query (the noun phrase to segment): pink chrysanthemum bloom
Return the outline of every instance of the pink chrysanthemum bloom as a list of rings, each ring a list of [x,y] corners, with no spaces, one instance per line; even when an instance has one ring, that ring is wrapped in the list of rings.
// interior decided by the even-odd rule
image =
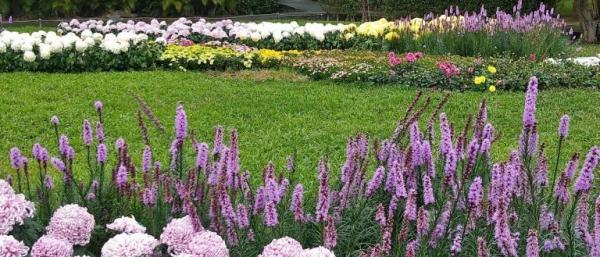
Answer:
[[[224,240],[217,234],[211,231],[205,231],[198,233],[192,237],[190,241],[182,253],[188,254],[194,257],[229,257],[229,252],[226,245]]]
[[[133,217],[122,217],[114,220],[112,224],[107,224],[106,226],[108,229],[123,233],[144,233],[146,232],[146,228],[138,223]]]
[[[184,216],[186,217],[176,219],[172,219],[170,223],[165,227],[160,237],[160,241],[168,246],[169,252],[177,254],[181,253],[186,247],[192,239],[192,237],[195,233],[193,228],[192,219],[188,216]]]
[[[7,181],[0,179],[0,196],[5,195],[11,195],[15,193],[13,189],[9,183]]]
[[[14,225],[22,225],[25,219],[34,217],[35,207],[32,202],[26,200],[24,195],[11,193],[12,189],[6,182],[2,181],[7,185],[0,184],[0,206],[0,235],[5,235],[12,231]]]
[[[67,241],[59,238],[55,238],[49,235],[45,235],[40,237],[32,247],[31,252],[31,257],[69,257],[73,256],[73,246]]]
[[[24,243],[17,240],[12,236],[0,235],[0,256],[5,257],[23,257],[27,255],[29,250],[29,249]]]
[[[95,226],[94,216],[87,212],[87,208],[81,207],[74,204],[69,205],[66,205],[56,210],[51,219],[47,228],[48,235],[58,238],[62,238],[75,245],[85,245],[89,243],[92,232]]]
[[[301,244],[297,241],[289,237],[285,237],[273,240],[269,245],[265,246],[263,252],[257,257],[296,257],[299,253],[303,251]]]
[[[310,249],[306,249],[299,253],[296,257],[335,257],[335,254],[326,248],[320,246],[315,248]]]
[[[120,234],[110,239],[106,242],[102,248],[101,253],[101,257],[147,257],[152,256],[156,247],[160,244],[158,240],[151,236],[147,234],[143,233],[133,233],[131,234]]]

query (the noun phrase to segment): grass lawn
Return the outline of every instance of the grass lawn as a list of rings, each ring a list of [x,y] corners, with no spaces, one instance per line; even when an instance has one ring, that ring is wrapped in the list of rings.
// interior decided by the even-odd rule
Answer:
[[[329,82],[311,82],[284,71],[221,73],[206,73],[155,71],[150,72],[59,74],[12,73],[0,75],[0,154],[0,168],[5,171],[11,170],[8,155],[10,147],[18,146],[29,156],[33,142],[40,142],[56,153],[55,138],[49,122],[51,115],[58,115],[62,121],[61,132],[69,135],[78,155],[81,166],[85,159],[81,139],[81,122],[86,118],[96,119],[92,103],[99,98],[105,103],[105,128],[112,151],[114,142],[120,135],[127,140],[135,157],[139,158],[143,147],[135,115],[138,105],[129,92],[134,92],[142,96],[168,129],[168,135],[162,135],[149,124],[154,152],[159,152],[162,163],[168,163],[167,151],[171,140],[175,109],[178,102],[184,102],[190,124],[201,140],[212,142],[213,128],[222,124],[228,129],[235,128],[239,130],[242,168],[257,173],[272,159],[278,168],[283,169],[287,155],[296,151],[299,174],[307,184],[315,184],[317,160],[325,155],[330,158],[333,170],[337,172],[343,161],[346,138],[358,132],[366,132],[372,137],[381,138],[388,137],[417,90],[398,86],[378,86],[354,84],[336,84]],[[586,152],[590,146],[600,144],[600,106],[600,92],[596,91],[567,89],[542,91],[539,98],[538,113],[542,142],[550,143],[549,152],[553,152],[559,117],[566,113],[572,116],[571,132],[566,147],[567,152]],[[505,158],[516,146],[520,128],[523,97],[522,92],[497,92],[493,94],[474,92],[453,92],[445,110],[457,127],[461,127],[467,115],[477,111],[479,101],[485,96],[489,103],[489,119],[503,136],[495,146],[494,154],[496,159]],[[439,101],[443,92],[425,92]],[[275,79],[261,79],[268,76]]]

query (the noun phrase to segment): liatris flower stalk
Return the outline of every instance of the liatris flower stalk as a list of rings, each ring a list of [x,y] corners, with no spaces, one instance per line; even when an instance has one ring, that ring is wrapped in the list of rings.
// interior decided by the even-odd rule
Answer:
[[[228,188],[235,189],[235,190],[239,189],[239,179],[240,163],[239,154],[238,137],[237,130],[231,130],[230,142],[230,147],[228,152],[227,169],[227,184]]]
[[[442,113],[438,116],[440,116],[440,122],[441,138],[440,149],[440,153],[446,156],[448,155],[452,148],[452,134],[449,122],[447,117],[445,113]]]
[[[123,193],[127,186],[128,182],[128,172],[126,167],[122,165],[118,168],[115,179],[115,182],[119,188],[119,192]]]
[[[579,194],[580,193],[589,192],[591,188],[593,179],[594,177],[593,172],[596,168],[600,160],[600,148],[595,146],[590,149],[585,160],[579,176],[575,184],[575,193]]]
[[[377,207],[377,209],[375,215],[375,220],[377,221],[381,228],[382,228],[387,225],[387,220],[385,214],[385,208],[383,204],[381,202]]]
[[[333,216],[329,216],[327,219],[327,223],[324,229],[323,236],[324,234],[324,246],[328,249],[334,249],[337,244],[337,232],[335,224],[335,220]]]
[[[237,221],[237,223],[240,229],[245,229],[249,227],[250,226],[250,222],[248,214],[248,210],[246,206],[245,205],[240,203],[241,204],[238,204],[236,215]]]
[[[435,201],[433,187],[431,179],[427,174],[423,175],[422,183],[423,189],[423,200],[425,205],[429,205],[434,203]]]
[[[600,256],[600,196],[598,196],[595,202],[594,211],[594,222],[592,243],[590,252],[590,256],[595,257],[596,257]]]
[[[177,108],[176,112],[175,125],[175,131],[176,137],[179,141],[183,141],[187,135],[187,129],[188,125],[187,116],[185,111],[183,105],[179,105]]]
[[[89,121],[88,120],[84,120],[82,127],[83,127],[82,137],[84,145],[88,147],[91,146],[93,139],[93,133],[91,125]]]
[[[526,254],[527,257],[539,257],[539,248],[538,235],[536,230],[532,229],[530,229],[528,233],[527,241]]]
[[[300,223],[304,222],[305,216],[304,218],[303,201],[303,196],[304,192],[302,184],[298,184],[295,188],[292,197],[290,209],[293,212],[294,216],[296,222]]]
[[[96,139],[97,139],[99,143],[104,143],[105,139],[105,136],[103,127],[102,123],[98,122],[96,124]]]
[[[430,229],[429,224],[429,212],[422,206],[421,206],[418,211],[417,218],[417,222],[416,226],[417,234],[418,237],[422,237],[426,235]]]
[[[316,222],[324,222],[329,213],[330,197],[329,181],[328,176],[328,172],[325,161],[321,160],[319,163],[319,173],[318,177],[319,181],[319,193],[316,208]]]
[[[97,162],[101,165],[107,164],[106,163],[108,154],[107,151],[108,151],[106,145],[102,143],[97,146]]]
[[[462,238],[463,230],[462,226],[459,225],[456,230],[452,245],[451,246],[450,250],[451,256],[455,256],[462,251]]]
[[[95,102],[94,105],[95,108],[101,124],[103,121],[103,110],[104,106],[102,101],[99,100]]]
[[[562,116],[560,120],[558,134],[559,132],[559,137],[562,139],[566,138],[568,134],[569,128],[570,119],[569,115],[566,115],[566,114]]]
[[[477,240],[477,257],[490,257],[490,254],[487,248],[487,245],[485,239],[482,237],[478,237]]]
[[[410,189],[408,193],[408,195],[404,212],[404,217],[409,220],[413,220],[412,221],[416,220],[417,214],[417,194],[415,190],[414,189]]]
[[[223,149],[224,151],[223,138],[223,127],[219,126],[215,128],[215,134],[213,146],[213,155],[223,154],[222,153]]]
[[[385,175],[385,168],[381,165],[374,173],[372,178],[369,182],[366,189],[365,196],[368,197],[372,196],[376,190],[380,187],[383,181],[383,179]]]
[[[523,115],[523,123],[525,130],[530,130],[536,122],[535,114],[536,110],[536,103],[538,91],[538,78],[534,76],[530,78],[526,94],[525,105]]]

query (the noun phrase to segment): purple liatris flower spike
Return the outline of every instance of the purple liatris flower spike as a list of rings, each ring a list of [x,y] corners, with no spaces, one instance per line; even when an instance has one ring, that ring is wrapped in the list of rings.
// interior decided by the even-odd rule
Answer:
[[[239,203],[241,204],[238,204],[236,216],[237,216],[237,223],[240,229],[244,229],[249,227],[250,225],[249,217],[248,215],[248,211],[247,207],[243,204]]]
[[[15,147],[12,147],[10,151],[10,158],[13,169],[17,170],[21,168],[23,164],[22,161],[22,156],[20,151],[19,148]]]
[[[50,190],[54,188],[54,185],[52,177],[48,175],[47,174],[44,178],[44,186],[48,189]]]
[[[175,126],[176,138],[181,141],[183,141],[187,135],[187,129],[188,125],[187,116],[185,111],[183,105],[179,105],[177,108],[176,113]]]
[[[570,117],[566,114],[561,117],[559,125],[559,131],[558,131],[560,138],[564,138],[563,139],[567,137],[569,129]]]
[[[65,165],[60,159],[56,158],[52,157],[54,158],[51,158],[51,162],[54,168],[62,172],[66,172],[66,167]]]
[[[95,110],[96,108],[97,113],[101,115],[101,114],[103,110],[103,105],[102,101],[99,100],[94,103]]]
[[[326,217],[328,216],[330,204],[330,192],[328,175],[328,171],[324,160],[320,160],[319,165],[319,174],[318,178],[319,180],[319,191],[317,203],[316,208],[316,221],[321,222],[325,221]]]
[[[69,151],[70,145],[68,137],[64,135],[61,135],[59,139],[59,149],[61,154],[65,156],[67,156]]]
[[[208,145],[205,143],[201,143],[196,146],[197,150],[196,163],[195,162],[196,168],[201,169],[205,172],[207,171],[208,162],[209,156],[208,158],[209,152]]]
[[[414,189],[410,189],[408,193],[408,195],[404,212],[404,217],[409,220],[416,220],[417,212],[417,198],[417,194],[415,190]]]
[[[152,167],[152,154],[150,146],[146,145],[144,148],[144,150],[142,156],[142,171],[147,174],[151,171]]]
[[[329,216],[327,219],[327,223],[324,229],[324,234],[323,232],[324,238],[324,246],[330,250],[334,248],[337,244],[337,232],[335,224],[335,220],[333,216]]]
[[[484,238],[482,237],[478,237],[477,240],[477,257],[490,257],[490,254],[487,248],[487,244]]]
[[[264,217],[264,221],[266,226],[271,228],[277,226],[279,222],[278,219],[278,215],[276,206],[274,201],[270,200],[267,200],[265,206]]]
[[[593,242],[591,248],[590,256],[595,257],[596,257],[600,256],[600,196],[596,199],[595,203],[594,212],[594,217],[593,238]]]
[[[445,113],[441,113],[439,117],[440,119],[441,140],[440,145],[440,151],[443,155],[447,155],[451,150],[453,146],[452,145],[452,134],[449,122],[447,117]]]
[[[423,196],[424,204],[426,205],[433,204],[435,201],[434,195],[432,182],[430,177],[426,174],[424,174],[423,177],[422,181],[423,191]]]
[[[215,134],[213,146],[213,155],[222,154],[223,148],[224,148],[223,141],[223,127],[219,126],[215,128]]]
[[[119,152],[125,147],[125,140],[122,138],[118,138],[115,142],[115,147],[118,153]]]
[[[416,224],[417,234],[420,237],[425,236],[428,232],[430,227],[429,226],[429,214],[428,210],[421,206],[418,211]]]
[[[286,169],[289,173],[290,172],[294,171],[295,166],[294,165],[294,157],[291,155],[289,155],[287,159],[286,165]]]
[[[523,115],[523,124],[525,129],[529,129],[535,124],[536,120],[535,115],[536,109],[536,105],[538,90],[538,78],[534,76],[530,78],[526,94],[524,110]]]
[[[35,160],[40,161],[41,161],[41,149],[43,148],[39,143],[35,143],[32,148],[32,154]]]
[[[97,146],[97,162],[101,164],[105,164],[107,160],[107,150],[108,152],[106,145],[103,143],[102,143]]]
[[[53,125],[56,126],[60,124],[59,118],[56,116],[52,116],[50,120]]]
[[[230,141],[230,147],[228,152],[227,169],[227,184],[228,188],[235,188],[235,189],[239,188],[239,182],[240,160],[239,156],[238,135],[237,130],[233,129],[231,132]]]
[[[115,181],[120,190],[124,190],[127,185],[128,179],[128,172],[126,167],[122,165],[118,168],[116,175]]]
[[[290,207],[290,211],[294,212],[294,218],[298,223],[302,223],[304,220],[304,187],[302,187],[302,184],[298,184],[294,189],[294,193],[292,195],[292,201]]]
[[[89,146],[92,144],[93,138],[93,133],[90,122],[88,120],[84,120],[83,125],[82,140],[83,138],[84,145]]]
[[[593,172],[598,165],[600,158],[600,149],[594,145],[589,151],[580,173],[575,185],[575,193],[587,192],[591,189],[593,178],[594,177]]]
[[[477,177],[475,178],[474,178],[472,183],[469,189],[468,198],[469,208],[476,210],[478,210],[482,207],[483,193],[483,188],[482,181],[481,177]]]
[[[461,225],[459,225],[456,230],[452,245],[451,244],[450,252],[451,256],[455,256],[462,251],[462,231],[463,229]]]
[[[105,136],[103,128],[102,123],[98,122],[96,124],[96,140],[97,138],[98,142],[103,143],[105,140]]]
[[[375,215],[375,219],[380,226],[381,227],[382,227],[386,226],[387,222],[384,205],[381,202],[377,207],[377,209]]]
[[[366,198],[372,196],[375,191],[381,186],[383,179],[385,175],[385,168],[381,165],[374,173],[372,178],[368,183],[367,188],[365,194]]]
[[[531,228],[528,232],[527,242],[526,255],[528,257],[539,257],[539,248],[538,235],[536,230],[532,229]]]

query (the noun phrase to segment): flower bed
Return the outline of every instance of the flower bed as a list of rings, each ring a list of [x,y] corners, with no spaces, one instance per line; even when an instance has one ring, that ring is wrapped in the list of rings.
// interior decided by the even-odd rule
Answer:
[[[142,69],[153,68],[163,48],[162,43],[148,40],[147,34],[138,34],[127,32],[121,32],[117,34],[108,34],[104,35],[86,30],[79,36],[72,33],[62,36],[52,32],[19,33],[6,31],[0,32],[0,71],[40,71],[63,72],[98,71]]]
[[[250,179],[250,172],[241,172],[238,132],[231,129],[229,143],[225,143],[225,129],[217,126],[211,146],[190,134],[186,112],[181,104],[175,111],[175,126],[169,153],[159,153],[156,146],[146,140],[139,163],[134,161],[126,140],[121,138],[109,143],[102,127],[105,121],[103,103],[95,102],[97,117],[82,122],[82,142],[85,152],[76,154],[57,116],[50,119],[58,140],[57,149],[49,149],[38,143],[34,144],[30,155],[14,147],[9,155],[13,169],[0,183],[0,256],[25,257],[31,248],[31,257],[63,256],[70,257],[77,254],[112,257],[160,255],[181,256],[225,256],[241,254],[245,256],[334,256],[346,256],[360,253],[364,256],[464,255],[469,256],[533,256],[541,254],[591,256],[599,244],[592,236],[600,231],[600,198],[593,188],[593,178],[600,162],[600,148],[593,146],[585,158],[573,154],[562,170],[561,147],[569,138],[569,116],[565,115],[557,123],[558,146],[553,157],[539,140],[536,106],[539,80],[531,76],[526,94],[519,148],[509,153],[507,159],[491,155],[498,133],[489,122],[486,103],[482,102],[474,119],[469,119],[462,131],[456,130],[443,111],[446,97],[429,113],[427,108],[434,105],[429,98],[423,102],[419,93],[390,137],[378,140],[361,133],[348,139],[346,159],[339,174],[331,171],[327,158],[318,162],[315,188],[309,188],[295,180],[297,168],[291,155],[285,167],[276,168],[271,161],[257,179]],[[139,116],[141,138],[148,138],[144,117]],[[147,118],[154,119],[151,111],[145,106]],[[431,142],[439,142],[439,148],[434,148]],[[76,162],[87,163],[79,169]],[[55,181],[55,173],[63,178]]]
[[[289,67],[314,79],[328,79],[341,82],[367,82],[377,84],[396,84],[426,88],[490,91],[501,90],[525,90],[530,74],[535,74],[539,79],[541,88],[576,87],[587,87],[596,88],[600,87],[600,67],[580,65],[569,61],[558,63],[539,60],[533,55],[529,58],[510,59],[506,58],[474,58],[454,56],[432,56],[415,52],[400,55],[390,52],[387,56],[382,53],[345,52],[335,51],[327,51],[307,52],[301,56],[293,58],[286,62]],[[423,57],[414,58],[415,54]]]
[[[479,13],[461,13],[458,8],[450,8],[442,15],[430,14],[422,18],[404,18],[393,21],[382,20],[357,24],[336,24],[308,23],[301,25],[296,22],[282,23],[272,22],[248,23],[226,20],[211,22],[201,19],[195,22],[184,18],[179,19],[170,24],[153,20],[149,23],[129,21],[125,23],[115,23],[94,20],[83,22],[76,20],[59,24],[59,31],[78,33],[87,29],[101,33],[133,32],[137,33],[142,32],[154,37],[160,37],[168,41],[184,39],[190,39],[197,43],[203,43],[216,40],[233,43],[242,43],[249,46],[279,50],[355,49],[371,50],[416,51],[432,54],[452,54],[466,56],[491,56],[504,55],[525,57],[532,53],[548,57],[557,57],[563,54],[570,35],[565,26],[565,22],[542,4],[538,9],[530,13],[522,13],[518,3],[511,14],[498,10],[491,16],[483,7]]]

